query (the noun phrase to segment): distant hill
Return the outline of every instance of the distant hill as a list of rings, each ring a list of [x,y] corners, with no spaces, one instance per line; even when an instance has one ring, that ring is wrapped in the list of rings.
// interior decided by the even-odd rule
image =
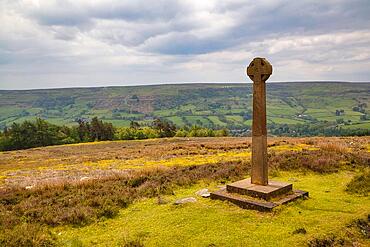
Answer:
[[[204,84],[183,84],[86,88],[46,89],[42,90],[0,90],[0,128],[8,126],[13,122],[19,122],[39,117],[60,125],[73,125],[77,119],[91,119],[94,115],[117,126],[128,126],[131,121],[137,121],[142,124],[149,123],[155,118],[161,118],[174,122],[177,126],[192,125],[200,125],[215,128],[227,127],[231,129],[240,129],[251,125],[252,97],[252,84],[240,83]],[[327,122],[341,125],[345,128],[370,128],[369,112],[370,102],[370,83],[322,82],[291,82],[287,83],[267,83],[267,107],[269,124],[286,124],[291,125],[309,123]]]

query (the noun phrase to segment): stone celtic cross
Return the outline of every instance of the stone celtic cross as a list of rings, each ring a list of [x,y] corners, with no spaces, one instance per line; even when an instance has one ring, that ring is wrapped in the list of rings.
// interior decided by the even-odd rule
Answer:
[[[247,74],[253,82],[253,111],[252,134],[252,159],[251,182],[253,184],[264,185],[268,185],[268,175],[267,152],[267,139],[266,116],[266,87],[265,83],[266,81],[272,73],[272,65],[264,58],[254,58],[247,68]]]
[[[275,207],[302,197],[308,197],[308,192],[300,190],[293,190],[293,185],[290,183],[268,180],[267,147],[266,109],[266,81],[272,73],[272,66],[265,58],[254,58],[247,68],[247,74],[253,82],[253,112],[252,135],[252,164],[251,177],[228,184],[222,189],[210,193],[211,199],[227,200],[245,209],[254,209],[262,211],[270,211]],[[251,197],[246,200],[245,195]]]

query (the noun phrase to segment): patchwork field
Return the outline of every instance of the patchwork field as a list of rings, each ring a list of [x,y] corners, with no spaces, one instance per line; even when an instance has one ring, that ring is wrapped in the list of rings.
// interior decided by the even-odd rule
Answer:
[[[21,122],[39,117],[60,125],[75,125],[77,119],[90,119],[96,116],[119,127],[128,126],[132,120],[144,125],[151,123],[154,118],[162,118],[172,122],[179,127],[195,125],[214,128],[243,129],[250,124],[252,105],[252,83],[238,83],[202,84],[193,84],[162,85],[125,87],[83,88],[12,91],[0,90],[0,130],[14,122]],[[370,83],[322,82],[294,82],[290,83],[267,83],[267,112],[270,128],[273,124],[281,125],[314,124],[328,122],[334,126],[339,123],[342,127],[355,128],[363,128],[370,123],[368,107],[370,103]]]
[[[370,242],[369,224],[370,206],[369,190],[370,186],[370,137],[329,138],[268,138],[270,179],[293,182],[295,188],[309,191],[310,198],[279,207],[270,214],[241,209],[234,205],[197,196],[196,192],[201,189],[216,190],[228,183],[248,176],[250,167],[251,138],[178,138],[135,141],[118,141],[55,146],[0,153],[0,221],[1,225],[0,242],[6,246],[19,246],[30,241],[37,245],[50,246],[54,245],[71,246],[308,246],[331,246],[343,244],[350,246],[368,246]],[[196,197],[196,202],[179,205],[174,205],[175,200],[187,197]]]

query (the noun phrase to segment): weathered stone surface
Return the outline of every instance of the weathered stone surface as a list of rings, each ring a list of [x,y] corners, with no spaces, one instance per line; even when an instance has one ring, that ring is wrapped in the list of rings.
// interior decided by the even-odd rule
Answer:
[[[251,177],[252,183],[262,185],[267,185],[268,183],[267,147],[267,139],[266,116],[266,89],[265,82],[272,73],[272,66],[265,58],[254,58],[247,69],[247,74],[253,82],[253,111],[252,134],[252,166]]]
[[[206,189],[202,189],[196,192],[196,195],[200,196],[205,198],[210,197],[210,193],[209,193],[208,189],[204,188]]]
[[[263,211],[270,211],[277,206],[302,197],[308,197],[308,192],[297,190],[293,191],[293,187],[291,183],[278,182],[274,181],[268,181],[267,145],[266,110],[266,89],[265,82],[272,73],[272,66],[265,58],[254,58],[247,69],[247,74],[253,82],[253,111],[252,134],[252,160],[251,179],[245,179],[227,185],[227,187],[210,194],[211,199],[227,200],[243,208],[252,209]]]
[[[201,194],[209,193],[208,189],[207,188],[203,188],[205,189],[202,189],[196,192],[195,194],[199,196],[203,195]]]
[[[251,183],[251,179],[245,179],[227,185],[227,192],[240,194],[258,198],[261,198],[265,200],[269,200],[275,197],[292,192],[292,184],[283,182],[274,181],[270,181],[268,185],[260,185]]]
[[[197,202],[197,199],[193,197],[186,197],[188,198],[184,198],[176,200],[174,204],[177,205],[181,204],[192,203]]]
[[[261,211],[270,211],[277,206],[291,202],[297,199],[302,198],[308,197],[308,192],[303,191],[299,190],[295,190],[291,193],[285,195],[278,200],[273,202],[261,200],[253,199],[248,199],[238,194],[230,193],[225,190],[219,190],[211,193],[211,199],[225,200],[230,202],[240,207],[245,209],[249,209]]]
[[[81,176],[80,181],[89,180],[90,178],[85,176],[83,177],[82,178]]]

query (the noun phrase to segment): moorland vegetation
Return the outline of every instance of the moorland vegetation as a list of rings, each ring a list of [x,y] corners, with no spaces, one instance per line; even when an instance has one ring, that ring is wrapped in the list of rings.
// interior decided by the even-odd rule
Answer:
[[[228,246],[262,244],[323,246],[348,245],[354,244],[366,246],[369,238],[369,222],[366,216],[370,214],[369,201],[369,144],[367,137],[325,138],[271,138],[268,143],[270,174],[275,180],[294,181],[296,188],[310,191],[310,199],[296,202],[267,214],[240,209],[227,203],[201,198],[195,204],[175,206],[171,202],[177,198],[192,195],[204,186],[214,189],[229,182],[248,176],[250,168],[250,138],[175,138],[151,140],[122,141],[75,144],[7,152],[2,153],[0,164],[2,186],[0,196],[0,244],[7,246],[54,246],[63,245],[82,246],[86,245],[151,246],[196,245],[224,245]],[[64,177],[50,180],[51,174],[60,169]],[[225,227],[220,227],[214,222],[221,222]],[[104,170],[116,172],[104,174]],[[25,186],[24,181],[29,181],[29,186]],[[60,162],[65,162],[64,166],[60,167]]]

